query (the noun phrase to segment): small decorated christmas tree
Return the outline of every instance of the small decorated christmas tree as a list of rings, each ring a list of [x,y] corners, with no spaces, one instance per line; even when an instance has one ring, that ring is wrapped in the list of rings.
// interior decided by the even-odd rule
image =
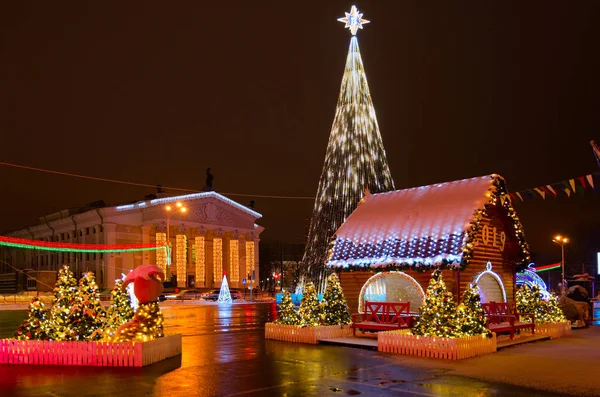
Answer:
[[[427,290],[425,302],[420,308],[420,316],[412,330],[413,334],[423,336],[456,337],[458,326],[455,303],[451,292],[448,292],[440,270],[433,271]]]
[[[458,332],[459,336],[467,336],[482,335],[491,336],[491,332],[486,328],[486,319],[482,305],[481,305],[479,289],[476,285],[470,284],[464,292],[462,301],[458,308]]]
[[[295,310],[291,295],[289,291],[285,291],[281,304],[280,303],[279,308],[278,319],[274,322],[278,324],[289,325],[296,325],[300,324],[300,317],[297,311]]]
[[[338,325],[351,324],[352,322],[351,316],[348,307],[338,276],[333,272],[328,278],[325,293],[324,293],[321,305],[321,310],[324,325]]]
[[[300,306],[299,310],[300,320],[300,325],[305,326],[316,326],[320,325],[321,321],[321,309],[316,291],[313,282],[309,282],[305,284],[304,294]]]
[[[20,325],[13,335],[16,339],[23,340],[48,340],[50,336],[49,333],[49,313],[45,308],[43,302],[35,296],[29,306],[28,318]]]
[[[117,329],[119,327],[133,318],[134,313],[129,294],[123,288],[123,280],[116,280],[115,285],[111,292],[111,296],[110,305],[107,310],[106,315],[106,323],[104,329],[104,337],[111,337]]]
[[[535,314],[535,322],[539,324],[552,323],[567,321],[559,305],[556,295],[553,292],[547,301],[543,299],[539,287],[536,285],[530,288],[524,285],[516,291],[516,304],[518,312],[523,314],[523,320],[527,321],[531,321],[531,317],[526,314]]]
[[[566,322],[567,319],[559,305],[559,300],[555,293],[551,293],[550,297],[546,303],[547,311],[547,315],[546,319],[551,323]]]
[[[224,275],[222,281],[221,289],[220,290],[218,300],[219,303],[232,303],[232,299],[230,293],[227,280],[226,275]]]
[[[54,296],[52,306],[50,312],[50,340],[66,341],[73,339],[70,319],[70,315],[72,308],[75,304],[77,293],[77,281],[67,265],[63,265],[63,267],[59,270],[54,290]]]
[[[106,314],[101,305],[99,297],[99,290],[95,280],[94,272],[86,272],[80,280],[75,304],[71,311],[70,320],[72,324],[73,334],[74,340],[97,340],[101,339],[101,332],[104,326]]]

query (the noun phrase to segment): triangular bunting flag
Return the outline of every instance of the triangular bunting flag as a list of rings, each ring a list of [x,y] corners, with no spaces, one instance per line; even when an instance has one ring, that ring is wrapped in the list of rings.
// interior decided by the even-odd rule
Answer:
[[[523,197],[521,196],[520,192],[516,192],[516,194],[515,192],[516,196],[518,196],[521,201],[523,201]]]
[[[586,188],[585,177],[583,176],[581,176],[578,178],[583,188]]]
[[[538,188],[534,188],[534,189],[544,200],[546,194],[542,189]]]
[[[588,176],[586,177],[589,184],[593,189],[595,189],[594,182],[593,183],[593,178],[592,174],[588,174],[590,175],[586,175]]]
[[[569,182],[570,186],[572,191],[575,192],[576,190],[575,184],[575,180],[574,179],[570,179]]]
[[[547,185],[546,187],[556,198],[557,194],[556,191],[553,189],[551,185]]]
[[[564,190],[568,197],[570,197],[571,193],[571,192],[572,191],[567,188],[564,189]]]

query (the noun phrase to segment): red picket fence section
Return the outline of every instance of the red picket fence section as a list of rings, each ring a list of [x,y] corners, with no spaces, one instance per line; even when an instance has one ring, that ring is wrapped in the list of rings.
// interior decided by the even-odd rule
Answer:
[[[0,364],[76,365],[83,366],[108,366],[141,367],[181,354],[182,349],[181,334],[176,334],[146,342],[90,342],[68,341],[47,341],[0,339]]]

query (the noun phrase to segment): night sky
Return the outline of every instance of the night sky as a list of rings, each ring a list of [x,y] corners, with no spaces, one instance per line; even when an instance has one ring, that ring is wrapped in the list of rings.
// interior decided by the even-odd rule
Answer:
[[[355,3],[370,23],[357,35],[392,175],[398,189],[494,173],[504,175],[511,190],[527,189],[599,171],[588,141],[600,141],[600,54],[600,1],[355,1],[230,1],[224,2],[195,1],[161,2],[1,2],[0,16],[0,161],[106,178],[201,190],[207,166],[213,167],[215,189],[220,192],[266,195],[315,196],[351,35],[337,19]],[[102,199],[111,205],[142,199],[151,189],[78,179],[1,166],[0,230],[9,231],[37,223],[37,217]],[[574,239],[567,253],[569,261],[592,261],[591,253],[600,247],[600,194],[591,192],[584,197],[528,201],[515,205],[538,261],[559,261],[561,249],[550,242],[553,233],[566,233]],[[309,200],[256,198],[256,209],[263,214],[263,242],[302,242],[313,202]],[[229,196],[246,205],[252,198]]]

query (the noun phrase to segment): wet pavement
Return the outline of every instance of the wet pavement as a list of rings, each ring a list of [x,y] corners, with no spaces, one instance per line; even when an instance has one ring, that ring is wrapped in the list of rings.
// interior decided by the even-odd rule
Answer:
[[[266,303],[222,305],[206,304],[165,307],[164,314],[168,333],[183,333],[183,355],[143,368],[103,368],[91,367],[0,365],[0,396],[186,396],[345,396],[352,395],[377,396],[559,396],[555,394],[502,384],[484,382],[466,377],[454,376],[449,368],[420,367],[399,363],[396,357],[368,350],[333,346],[296,344],[264,340],[264,323],[276,317],[275,305]],[[7,327],[25,313],[18,314],[0,311],[0,323]]]

